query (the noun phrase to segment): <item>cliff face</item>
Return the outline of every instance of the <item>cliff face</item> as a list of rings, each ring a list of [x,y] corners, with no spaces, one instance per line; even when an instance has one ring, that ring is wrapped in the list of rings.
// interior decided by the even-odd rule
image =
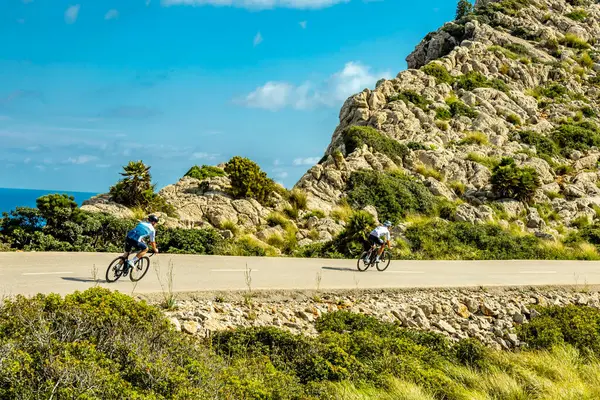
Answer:
[[[380,171],[400,170],[424,182],[433,194],[461,201],[455,219],[477,223],[495,219],[504,224],[512,218],[525,229],[542,237],[558,236],[557,227],[575,228],[584,219],[592,220],[600,203],[598,161],[600,154],[600,64],[598,40],[600,36],[600,4],[587,0],[507,0],[499,1],[477,1],[475,11],[427,35],[407,58],[409,69],[399,73],[395,79],[379,81],[374,90],[367,89],[347,99],[339,113],[340,122],[321,162],[308,170],[295,187],[307,193],[309,209],[325,211],[325,217],[302,211],[294,223],[300,244],[328,240],[342,229],[343,222],[326,217],[344,196],[352,173],[362,169]],[[180,218],[169,223],[188,227],[208,224],[221,228],[228,222],[243,226],[260,237],[270,213],[289,204],[283,199],[278,199],[276,207],[267,208],[251,200],[234,200],[227,194],[228,178],[220,177],[203,182],[187,177],[165,188],[159,194],[177,208]],[[502,157],[511,157],[519,167],[529,166],[536,171],[540,184],[530,204],[543,204],[554,218],[543,220],[536,209],[521,201],[503,199],[491,186],[492,169]],[[367,143],[349,146],[348,132],[359,127],[407,150],[399,157]],[[91,201],[85,207],[91,210],[108,206]]]
[[[529,166],[536,170],[542,185],[534,194],[533,203],[548,203],[560,218],[551,224],[570,226],[581,217],[591,219],[596,214],[592,206],[600,204],[599,176],[597,165],[600,152],[597,147],[600,132],[596,126],[600,112],[600,63],[597,40],[600,36],[600,4],[582,0],[505,0],[500,2],[478,1],[474,12],[427,35],[407,58],[409,69],[399,73],[395,79],[379,81],[375,90],[366,89],[345,101],[340,114],[340,123],[335,131],[323,161],[309,170],[295,186],[308,192],[312,207],[328,209],[342,197],[347,180],[354,170],[366,168],[382,171],[394,166],[423,180],[434,193],[453,199],[460,197],[466,202],[458,208],[463,219],[475,221],[486,219],[489,209],[485,204],[496,202],[509,213],[528,212],[527,225],[536,231],[557,234],[551,227],[540,221],[534,210],[519,202],[502,199],[491,190],[489,160],[512,157],[518,166]],[[400,162],[365,146],[347,150],[344,136],[352,126],[372,127],[387,137],[409,145],[410,151]],[[465,187],[464,193],[453,192],[451,185]],[[436,179],[425,172],[436,170]]]

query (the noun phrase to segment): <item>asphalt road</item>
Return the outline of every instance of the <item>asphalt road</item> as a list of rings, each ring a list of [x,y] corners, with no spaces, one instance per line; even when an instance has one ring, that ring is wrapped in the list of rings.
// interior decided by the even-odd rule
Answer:
[[[373,268],[365,272],[358,272],[355,260],[272,258],[175,255],[161,254],[152,257],[150,270],[142,280],[135,285],[127,278],[121,278],[117,283],[107,283],[104,279],[107,266],[118,254],[96,253],[0,253],[0,296],[20,294],[53,293],[66,294],[78,290],[84,290],[96,284],[124,292],[154,293],[168,290],[169,276],[172,276],[172,290],[177,292],[235,290],[248,289],[247,276],[252,290],[269,289],[353,289],[431,287],[514,286],[545,285],[600,285],[600,262],[572,261],[411,261],[393,260],[386,272],[379,272]]]

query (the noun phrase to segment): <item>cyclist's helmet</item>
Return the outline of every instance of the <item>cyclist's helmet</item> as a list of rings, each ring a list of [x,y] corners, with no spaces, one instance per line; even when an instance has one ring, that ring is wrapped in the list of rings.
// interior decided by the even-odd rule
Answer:
[[[393,224],[389,221],[385,221],[383,225],[386,227],[391,227],[392,225]]]
[[[150,215],[148,218],[149,223],[150,222],[157,223],[159,222],[159,218],[154,215]]]

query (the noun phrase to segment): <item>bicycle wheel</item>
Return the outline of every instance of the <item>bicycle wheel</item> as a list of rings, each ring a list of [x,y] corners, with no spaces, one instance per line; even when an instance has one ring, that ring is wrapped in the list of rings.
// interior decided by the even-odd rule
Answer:
[[[123,267],[126,259],[121,256],[113,260],[109,265],[106,272],[106,281],[110,283],[117,281],[121,277],[123,273]]]
[[[370,263],[366,263],[364,259],[370,252],[365,251],[363,252],[362,252],[357,262],[357,269],[362,272],[367,270],[369,268],[371,261],[370,259],[369,262]]]
[[[380,262],[376,264],[377,270],[380,271],[385,271],[388,267],[391,261],[391,254],[386,251],[385,250],[380,259]]]
[[[129,275],[132,282],[136,282],[142,279],[145,275],[149,269],[150,261],[148,257],[142,257],[134,266],[131,270]]]

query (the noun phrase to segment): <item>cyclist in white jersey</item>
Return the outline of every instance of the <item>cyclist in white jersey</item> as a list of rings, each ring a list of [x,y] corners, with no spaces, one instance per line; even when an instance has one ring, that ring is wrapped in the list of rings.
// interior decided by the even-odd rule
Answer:
[[[386,221],[384,224],[377,227],[374,230],[370,232],[368,240],[372,246],[380,245],[375,262],[379,262],[380,257],[384,250],[386,243],[389,248],[391,248],[390,239],[391,241],[391,235],[388,228],[392,226],[392,224],[390,221]],[[385,236],[385,241],[381,238]]]
[[[133,249],[139,250],[138,254],[131,260],[127,260],[128,268],[124,275],[126,275],[129,269],[141,258],[148,252],[148,246],[144,241],[145,238],[149,238],[150,244],[154,252],[158,253],[155,236],[156,235],[155,226],[159,221],[158,216],[150,215],[146,221],[140,221],[136,227],[127,233],[125,244],[125,252],[128,253]]]

